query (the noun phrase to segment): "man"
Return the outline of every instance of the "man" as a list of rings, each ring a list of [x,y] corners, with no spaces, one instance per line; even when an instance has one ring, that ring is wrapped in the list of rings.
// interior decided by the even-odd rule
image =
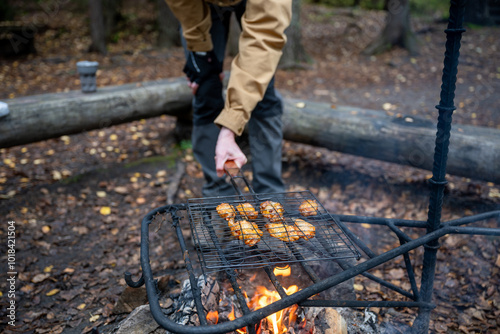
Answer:
[[[207,197],[234,194],[234,189],[224,181],[224,163],[228,160],[234,160],[239,167],[243,166],[248,160],[234,139],[243,133],[244,128],[248,125],[250,150],[252,157],[253,187],[256,192],[284,192],[284,186],[281,178],[282,104],[274,89],[274,75],[286,41],[284,31],[291,21],[291,0],[165,0],[181,24],[184,45],[186,52],[186,65],[183,70],[188,76],[189,84],[195,96],[193,103],[193,128],[192,141],[194,155],[202,166],[206,182],[203,188],[203,196]],[[242,29],[239,41],[239,53],[232,62],[231,71],[225,102],[222,96],[222,67],[227,39],[231,12],[235,13]]]

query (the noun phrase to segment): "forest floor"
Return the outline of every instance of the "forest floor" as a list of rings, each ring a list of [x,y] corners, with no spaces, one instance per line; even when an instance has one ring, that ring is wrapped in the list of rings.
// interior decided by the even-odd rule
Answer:
[[[177,142],[174,137],[175,118],[163,116],[16,147],[0,149],[0,215],[2,219],[2,263],[7,263],[7,222],[14,221],[16,229],[16,327],[7,325],[7,279],[0,281],[1,295],[0,331],[8,333],[84,333],[109,330],[127,315],[113,312],[114,306],[125,288],[124,272],[139,276],[140,219],[152,209],[166,204],[167,194],[175,194],[174,203],[201,196],[202,173],[187,142]],[[277,71],[276,85],[285,97],[382,110],[391,115],[412,115],[436,120],[440,87],[446,24],[432,16],[412,18],[413,27],[421,43],[419,56],[411,56],[404,50],[396,48],[384,54],[368,57],[360,53],[378,34],[384,26],[384,12],[332,8],[304,5],[302,16],[304,46],[312,61],[299,69]],[[180,48],[156,49],[155,10],[153,2],[141,2],[140,7],[131,3],[122,11],[128,20],[105,56],[85,52],[90,42],[85,12],[63,7],[49,13],[35,6],[20,18],[28,23],[45,15],[50,18],[35,37],[37,54],[13,59],[0,59],[0,99],[8,103],[9,99],[28,95],[80,89],[75,62],[86,59],[99,61],[98,87],[182,76],[183,53]],[[357,157],[297,143],[284,141],[283,175],[288,191],[310,190],[331,213],[420,220],[427,220],[429,171]],[[496,237],[444,236],[439,251],[431,326],[431,333],[497,333],[500,326],[500,239]],[[500,129],[499,97],[500,93],[499,29],[494,27],[473,27],[463,35],[453,122]],[[441,219],[449,220],[500,208],[500,185],[449,175]],[[183,265],[172,230],[164,227],[157,233],[150,233],[154,243],[153,272],[179,276]],[[396,237],[379,227],[351,224],[351,228],[371,247],[381,252],[395,247],[398,241]],[[404,300],[378,284],[359,276],[355,282],[356,297],[361,300]],[[415,320],[416,310],[372,308],[381,323],[391,323],[396,333]],[[406,289],[410,287],[405,277],[403,258],[398,258],[377,268],[372,272]],[[418,276],[422,250],[413,251]],[[482,226],[498,227],[498,218],[483,222]],[[407,229],[407,233],[414,238],[423,232]],[[182,162],[182,174],[175,173]]]

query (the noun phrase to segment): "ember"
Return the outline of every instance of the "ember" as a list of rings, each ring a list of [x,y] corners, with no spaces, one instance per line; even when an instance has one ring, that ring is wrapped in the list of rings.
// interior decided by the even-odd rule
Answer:
[[[206,317],[206,318],[208,322],[213,324],[217,324],[219,319],[219,316],[217,311],[209,311]]]

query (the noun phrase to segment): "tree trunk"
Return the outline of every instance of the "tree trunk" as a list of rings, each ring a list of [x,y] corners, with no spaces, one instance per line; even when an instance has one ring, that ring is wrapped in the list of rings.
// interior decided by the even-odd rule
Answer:
[[[408,50],[411,55],[418,55],[417,40],[416,36],[411,27],[410,12],[410,7],[409,0],[387,0],[386,5],[388,13],[386,21],[386,25],[379,37],[367,46],[363,52],[366,55],[372,55],[382,53],[389,50],[394,46],[400,46]]]
[[[157,0],[158,8],[158,29],[159,31],[157,43],[159,47],[166,48],[177,46],[181,45],[179,28],[179,24],[177,20],[164,0]]]
[[[184,117],[190,113],[192,98],[191,90],[185,83],[185,77],[157,82],[144,83],[139,87],[135,84],[100,88],[96,93],[86,94],[76,91],[66,93],[46,94],[9,100],[10,114],[0,120],[0,147],[9,147],[80,132],[101,128],[134,120],[158,116],[164,114]],[[436,132],[436,123],[428,120],[414,117],[390,117],[383,112],[349,107],[338,107],[333,110],[330,104],[297,101],[286,99],[283,120],[284,139],[323,147],[345,153],[431,170]],[[461,125],[454,125],[452,132],[447,170],[450,174],[493,182],[500,183],[500,130],[496,129]]]
[[[122,0],[102,0],[103,18],[103,22],[106,41],[109,41],[118,23],[122,18],[121,14],[121,10]]]
[[[240,24],[239,24],[235,14],[233,13],[231,16],[229,33],[227,45],[227,53],[228,55],[233,57],[237,55],[239,51],[239,39],[241,31]]]
[[[301,0],[293,0],[292,5],[292,18],[290,26],[286,30],[285,32],[287,36],[287,42],[283,50],[283,54],[281,58],[279,67],[283,69],[289,68],[300,67],[302,63],[309,61],[309,57],[306,52],[302,44],[302,39],[300,18],[301,8]]]
[[[91,44],[89,48],[89,52],[98,52],[102,54],[107,54],[106,41],[106,34],[104,22],[104,18],[102,2],[101,0],[89,0],[90,20]]]

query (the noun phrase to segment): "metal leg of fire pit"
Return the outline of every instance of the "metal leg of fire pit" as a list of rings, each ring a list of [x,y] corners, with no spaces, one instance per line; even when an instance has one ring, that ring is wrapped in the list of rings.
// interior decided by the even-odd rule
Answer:
[[[440,228],[441,220],[441,212],[445,185],[448,184],[445,177],[452,117],[453,111],[456,109],[454,105],[455,87],[458,68],[458,62],[461,37],[464,31],[463,23],[465,8],[465,0],[451,0],[449,23],[446,31],[447,37],[440,100],[440,104],[435,107],[439,110],[434,156],[433,175],[430,181],[432,188],[429,201],[427,228],[428,233],[435,231]],[[439,242],[436,238],[425,245],[421,286],[421,297],[424,302],[430,302],[432,298],[437,254],[439,247]],[[430,315],[430,310],[420,309],[413,327],[415,333],[427,333],[429,329]]]

